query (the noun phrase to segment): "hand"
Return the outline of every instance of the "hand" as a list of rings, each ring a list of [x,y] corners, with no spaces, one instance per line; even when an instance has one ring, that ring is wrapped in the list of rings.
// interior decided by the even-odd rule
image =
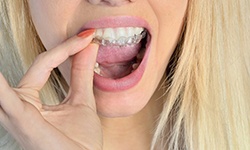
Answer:
[[[31,67],[27,72],[20,82],[17,88],[11,88],[7,83],[1,73],[0,76],[0,120],[1,124],[20,144],[26,150],[79,150],[102,150],[102,133],[100,121],[96,113],[95,101],[93,91],[93,72],[97,53],[98,45],[90,43],[93,37],[93,33],[85,38],[81,37],[75,36],[53,49],[39,55]],[[39,96],[39,92],[49,78],[51,71],[71,56],[73,56],[71,74],[71,78],[70,91],[63,103],[57,106],[46,106],[42,105]],[[84,34],[90,33],[92,31],[88,31]]]

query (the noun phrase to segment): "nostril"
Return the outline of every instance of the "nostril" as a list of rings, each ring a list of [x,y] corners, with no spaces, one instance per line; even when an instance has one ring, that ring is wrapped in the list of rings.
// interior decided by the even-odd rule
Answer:
[[[88,2],[90,2],[92,4],[101,4],[99,3],[103,0],[88,0]]]
[[[119,6],[132,2],[134,2],[134,0],[88,0],[88,2],[90,2],[91,4],[100,5],[98,4],[113,6]]]

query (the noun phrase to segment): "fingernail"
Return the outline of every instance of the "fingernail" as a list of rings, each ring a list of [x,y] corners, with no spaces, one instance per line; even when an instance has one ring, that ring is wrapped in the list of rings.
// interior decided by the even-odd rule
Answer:
[[[88,29],[90,30],[86,30],[82,32],[77,35],[78,37],[85,38],[91,35],[95,32],[95,29]]]

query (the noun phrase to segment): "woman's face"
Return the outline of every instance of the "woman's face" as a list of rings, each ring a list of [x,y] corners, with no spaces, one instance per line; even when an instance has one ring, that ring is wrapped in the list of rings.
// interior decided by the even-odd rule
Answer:
[[[97,29],[96,35],[100,42],[105,42],[100,46],[97,58],[98,67],[94,77],[94,93],[96,98],[97,108],[99,113],[107,117],[116,117],[133,115],[142,109],[148,102],[155,91],[164,73],[170,58],[176,46],[182,27],[188,0],[52,0],[28,0],[29,2],[32,19],[40,37],[47,50],[52,48],[61,43],[70,37],[75,35],[84,30],[91,28]],[[68,60],[58,67],[69,84],[70,80],[71,59]],[[146,36],[141,41],[140,37],[146,33]]]

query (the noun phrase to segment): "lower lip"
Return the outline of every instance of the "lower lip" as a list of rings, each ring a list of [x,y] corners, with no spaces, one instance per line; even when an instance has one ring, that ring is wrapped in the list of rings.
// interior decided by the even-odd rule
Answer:
[[[135,86],[141,80],[146,68],[148,58],[150,50],[150,42],[149,42],[146,50],[145,55],[139,67],[133,72],[127,76],[124,77],[119,79],[115,79],[105,78],[95,73],[94,76],[94,86],[99,89],[103,91],[112,92],[127,90]]]

